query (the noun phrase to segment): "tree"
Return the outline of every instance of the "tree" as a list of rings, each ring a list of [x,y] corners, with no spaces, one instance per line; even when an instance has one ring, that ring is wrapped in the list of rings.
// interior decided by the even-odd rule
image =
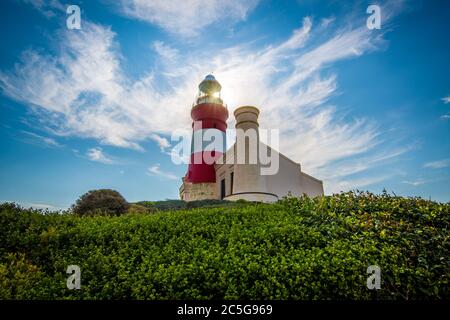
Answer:
[[[120,215],[124,213],[129,209],[130,205],[119,192],[109,189],[101,189],[97,190],[93,190],[89,191],[81,196],[72,207],[73,212],[78,215],[90,215],[99,214],[116,215]]]

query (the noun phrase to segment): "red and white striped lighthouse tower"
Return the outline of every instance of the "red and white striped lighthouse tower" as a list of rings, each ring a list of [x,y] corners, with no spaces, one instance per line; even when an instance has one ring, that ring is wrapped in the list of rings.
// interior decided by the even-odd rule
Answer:
[[[218,159],[225,151],[225,134],[227,127],[228,111],[220,96],[221,85],[213,75],[207,75],[203,81],[199,85],[199,94],[195,104],[191,111],[191,117],[193,121],[192,125],[193,129],[193,136],[191,148],[191,157],[186,179],[188,182],[197,183],[216,183],[215,171],[213,163],[206,163],[205,159]],[[217,131],[222,137],[222,143],[215,143],[213,150],[205,150],[209,142],[202,142],[206,131],[209,131],[208,136],[215,133],[210,131]]]
[[[191,113],[193,133],[191,148],[191,155],[187,173],[183,179],[183,184],[180,189],[180,194],[183,200],[188,200],[194,197],[198,199],[203,197],[207,199],[211,197],[215,191],[216,174],[214,166],[214,162],[225,152],[226,144],[225,140],[227,127],[228,111],[220,96],[221,86],[213,75],[207,75],[203,81],[199,84],[199,93],[195,104],[192,108]],[[221,141],[215,141],[212,148],[208,139],[211,135],[220,136],[222,137]]]

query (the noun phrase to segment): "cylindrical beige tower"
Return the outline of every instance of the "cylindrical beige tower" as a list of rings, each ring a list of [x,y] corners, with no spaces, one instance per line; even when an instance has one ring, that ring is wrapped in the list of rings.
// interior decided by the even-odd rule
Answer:
[[[253,129],[258,130],[259,126],[258,121],[259,111],[256,107],[252,106],[243,106],[238,108],[234,111],[234,115],[236,120],[236,129],[241,129],[245,131],[248,129]]]
[[[259,126],[258,122],[259,110],[253,106],[243,106],[236,109],[234,113],[236,120],[236,143],[234,147],[235,164],[234,169],[233,194],[226,198],[228,200],[245,199],[251,201],[273,202],[277,200],[277,196],[266,192],[266,176],[261,175],[261,166],[259,160],[259,150],[260,146],[259,137]]]

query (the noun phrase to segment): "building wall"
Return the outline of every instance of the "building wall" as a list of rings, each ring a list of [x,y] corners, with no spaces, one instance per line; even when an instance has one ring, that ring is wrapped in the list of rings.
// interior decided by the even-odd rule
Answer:
[[[291,161],[286,159],[278,153],[279,161],[279,168],[278,172],[274,175],[266,176],[267,182],[267,188],[268,192],[276,194],[280,198],[287,195],[291,193],[294,195],[300,194],[301,190],[300,179],[301,168],[300,165]],[[272,148],[272,153],[277,153]]]
[[[216,164],[216,194],[220,200],[221,190],[221,180],[225,178],[225,183],[226,191],[224,200],[233,200],[244,199],[250,201],[272,202],[282,198],[290,193],[294,196],[299,196],[305,194],[311,197],[323,195],[323,186],[321,181],[302,172],[300,164],[296,163],[272,149],[270,151],[279,154],[279,169],[277,173],[273,175],[260,175],[260,165],[232,164],[226,164],[226,157],[234,159],[234,146],[226,152],[225,157],[221,159],[225,164]],[[233,192],[231,192],[231,173],[234,172],[233,181]]]
[[[277,201],[278,197],[274,194],[268,193],[266,186],[266,177],[259,175],[259,166],[255,165],[222,164],[224,165],[216,165],[216,193],[219,200],[221,197],[221,181],[225,178],[225,191],[226,189],[224,200],[235,201],[241,199],[249,201],[272,202]],[[233,179],[230,177],[233,172]]]
[[[301,174],[301,189],[306,191],[305,193],[310,197],[322,196],[324,195],[323,182],[303,172]]]
[[[224,164],[219,167],[216,165],[217,170],[216,171],[216,187],[215,185],[216,190],[215,192],[217,196],[217,200],[221,198],[221,182],[224,178],[225,180],[225,196],[229,196],[234,190],[232,190],[231,181],[231,173],[234,173],[234,165],[230,165]],[[235,178],[234,176],[233,181]]]
[[[286,196],[290,193],[294,196],[298,196],[305,194],[311,197],[323,195],[323,186],[321,181],[310,176],[302,172],[300,164],[294,162],[283,155],[278,153],[279,155],[279,169],[277,174],[266,176],[267,182],[267,192],[275,194],[281,199],[282,197]],[[271,152],[276,152],[273,148]]]

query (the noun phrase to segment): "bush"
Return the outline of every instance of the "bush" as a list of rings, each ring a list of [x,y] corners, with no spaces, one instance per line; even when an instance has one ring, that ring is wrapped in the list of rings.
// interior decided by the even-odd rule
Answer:
[[[157,209],[153,207],[140,205],[136,204],[130,204],[130,206],[127,212],[127,214],[149,214],[154,213],[158,211]]]
[[[199,200],[187,202],[182,200],[174,200],[152,201],[145,201],[137,202],[136,205],[142,206],[150,209],[157,210],[165,211],[170,210],[179,210],[195,208],[204,208],[227,207],[238,207],[248,205],[253,203],[243,200],[239,200],[235,202],[231,201],[214,199],[208,199],[204,200]]]
[[[167,210],[172,210],[185,209],[186,207],[186,202],[182,200],[175,200],[167,199],[169,200],[157,201],[144,201],[138,202],[135,204],[140,205],[151,209],[164,211]]]
[[[188,208],[192,208],[211,207],[219,207],[234,206],[235,202],[225,200],[211,199],[208,199],[204,200],[199,200],[188,202],[186,207]]]
[[[282,299],[395,299],[450,299],[450,248],[449,243],[450,205],[420,199],[350,192],[337,195],[314,198],[286,198],[274,204],[254,204],[241,207],[202,208],[188,210],[168,211],[147,215],[98,216],[81,218],[70,214],[51,215],[10,205],[0,205],[0,299]],[[81,290],[67,290],[65,269],[72,263],[81,267]],[[368,265],[378,265],[381,269],[381,290],[368,290],[366,286]]]
[[[130,206],[120,193],[114,190],[106,189],[101,189],[99,190],[92,190],[86,193],[80,197],[72,207],[73,212],[78,215],[93,215],[97,214],[112,215],[120,215],[124,213],[128,210]]]

